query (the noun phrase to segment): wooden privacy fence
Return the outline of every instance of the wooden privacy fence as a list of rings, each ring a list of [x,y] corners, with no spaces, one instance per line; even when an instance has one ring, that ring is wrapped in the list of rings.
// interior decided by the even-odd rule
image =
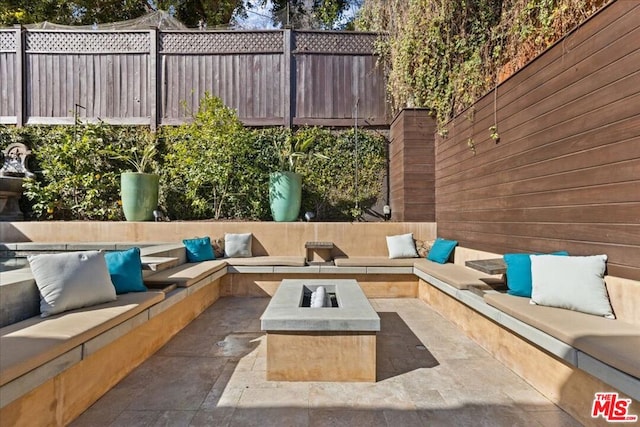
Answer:
[[[12,29],[0,29],[0,124],[73,124],[74,116],[116,124],[147,125],[154,129],[159,125],[184,123],[198,107],[200,99],[205,92],[218,96],[230,107],[236,109],[241,120],[249,126],[300,125],[352,126],[355,120],[356,103],[360,126],[386,126],[389,122],[386,103],[384,74],[374,53],[375,33],[296,31],[290,30],[209,32],[144,30],[108,31],[28,30],[17,27]]]

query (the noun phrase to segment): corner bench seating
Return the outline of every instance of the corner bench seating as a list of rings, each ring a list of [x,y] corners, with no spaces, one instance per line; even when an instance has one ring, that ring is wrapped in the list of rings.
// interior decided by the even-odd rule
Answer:
[[[220,296],[222,278],[236,275],[252,277],[251,273],[279,278],[287,274],[306,274],[310,277],[327,274],[379,275],[386,280],[410,275],[418,284],[415,295],[433,306],[487,348],[482,337],[469,330],[469,322],[483,323],[487,318],[492,325],[538,350],[562,362],[564,366],[583,371],[636,400],[640,400],[640,360],[632,350],[640,348],[640,321],[637,317],[626,323],[624,319],[614,321],[548,307],[530,306],[527,299],[514,297],[495,291],[505,285],[502,277],[489,275],[463,266],[470,255],[486,259],[487,253],[456,247],[453,263],[439,264],[423,259],[389,259],[385,257],[353,257],[335,258],[335,266],[305,266],[303,256],[261,256],[250,258],[228,258],[187,264],[184,247],[178,244],[144,248],[142,254],[150,259],[177,260],[166,263],[165,269],[147,268],[144,272],[144,282],[151,288],[164,288],[164,292],[151,291],[144,293],[120,295],[115,302],[73,311],[49,318],[35,317],[1,328],[0,407],[2,411],[15,400],[21,399],[53,377],[61,376],[65,370],[147,322],[164,313],[160,328],[172,328],[171,332],[153,344],[156,350]],[[113,383],[62,417],[59,408],[56,418],[65,420],[63,424],[73,419],[147,357],[154,354],[152,350],[130,367],[125,361]],[[636,299],[631,304],[628,298],[611,298],[617,315],[620,304],[627,304],[626,313],[634,313],[640,298],[640,283],[629,280],[629,287],[624,291]],[[583,410],[568,405],[540,390],[575,417]],[[199,306],[183,316],[171,308],[180,304]],[[471,311],[447,312],[451,302],[456,301]],[[500,349],[488,349],[509,366],[509,360],[500,357]],[[75,319],[92,319],[82,326]],[[527,380],[527,373],[520,370],[521,375]],[[181,321],[173,323],[173,318],[178,316]],[[27,405],[35,399],[26,397]],[[42,424],[56,424],[49,419]],[[463,312],[462,320],[454,316]],[[50,402],[41,405],[56,406]],[[535,381],[529,381],[539,389]]]
[[[127,327],[134,327],[149,319],[149,308],[164,299],[164,292],[143,292],[119,295],[116,301],[105,303],[90,307],[73,310],[46,318],[34,317],[0,328],[0,348],[11,350],[0,352],[0,381],[2,401],[3,405],[14,400],[24,392],[24,384],[12,381],[28,373],[31,377],[28,385],[36,387],[50,375],[80,361],[119,336],[118,325],[121,333],[126,333],[126,329],[121,326],[129,321]]]
[[[488,304],[500,310],[504,313],[541,331],[569,345],[575,349],[572,355],[572,362],[580,368],[579,354],[587,355],[633,377],[640,378],[640,327],[620,319],[612,320],[601,317],[574,311],[530,304],[528,298],[496,293],[488,293],[483,296]],[[635,399],[640,399],[640,390],[629,390]]]

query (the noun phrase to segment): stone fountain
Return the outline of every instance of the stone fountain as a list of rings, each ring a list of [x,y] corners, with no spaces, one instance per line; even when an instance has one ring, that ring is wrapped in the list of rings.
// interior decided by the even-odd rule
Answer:
[[[26,163],[27,159],[31,152],[23,143],[11,143],[2,153],[2,167],[0,170],[0,221],[19,221],[25,218],[19,207],[19,200],[22,195],[23,191],[22,185],[25,178],[30,178],[34,176],[32,172],[28,170]]]

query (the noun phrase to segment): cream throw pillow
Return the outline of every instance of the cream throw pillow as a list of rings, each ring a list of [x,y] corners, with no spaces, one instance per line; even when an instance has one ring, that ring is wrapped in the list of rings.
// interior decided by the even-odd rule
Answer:
[[[84,251],[55,254],[32,255],[28,257],[29,264],[41,296],[40,308],[41,312],[41,318],[73,309],[90,306],[116,300],[116,291],[111,279],[106,263],[104,253],[99,251]]]
[[[417,258],[418,255],[412,233],[398,235],[386,236],[389,256],[390,259],[401,258]]]
[[[531,303],[535,304],[562,308],[615,319],[606,289],[604,278],[607,256],[603,255],[585,256],[575,256],[531,255],[532,288]]]
[[[252,257],[252,234],[248,233],[236,234],[226,233],[225,235],[224,252],[226,257]]]

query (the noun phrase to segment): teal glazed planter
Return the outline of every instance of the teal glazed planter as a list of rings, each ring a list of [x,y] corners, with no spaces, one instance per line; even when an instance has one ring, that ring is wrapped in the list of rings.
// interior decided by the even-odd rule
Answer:
[[[275,172],[270,174],[269,181],[269,196],[271,212],[274,221],[281,222],[295,221],[298,217],[301,205],[301,192],[302,188],[301,181],[301,175],[293,172]]]
[[[133,172],[126,172],[121,174],[121,189],[122,205],[125,217],[127,221],[148,221],[153,220],[153,211],[158,207],[159,175]]]

